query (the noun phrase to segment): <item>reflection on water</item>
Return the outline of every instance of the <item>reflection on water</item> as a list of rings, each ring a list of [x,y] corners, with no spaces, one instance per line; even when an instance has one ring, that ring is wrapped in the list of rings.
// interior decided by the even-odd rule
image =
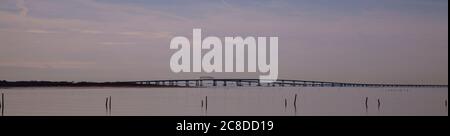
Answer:
[[[448,96],[448,88],[347,88],[305,87],[301,88],[277,87],[230,87],[228,88],[23,88],[1,89],[0,93],[4,93],[1,106],[5,116],[18,116],[27,115],[36,116],[46,115],[55,116],[77,115],[86,116],[165,116],[203,116],[228,115],[233,116],[237,115],[250,116],[291,116],[316,115],[430,115],[448,116],[447,102]]]

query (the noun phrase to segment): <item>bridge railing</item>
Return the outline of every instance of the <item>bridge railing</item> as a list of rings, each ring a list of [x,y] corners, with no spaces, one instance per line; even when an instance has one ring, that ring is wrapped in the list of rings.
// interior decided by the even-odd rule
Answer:
[[[374,84],[352,83],[329,82],[319,81],[295,80],[276,80],[278,81],[268,83],[258,79],[184,79],[182,80],[160,80],[138,81],[134,81],[130,82],[139,85],[165,86],[192,87],[206,87],[229,86],[253,86],[258,87],[256,86],[279,87],[412,87],[416,88],[421,87],[426,87],[441,88],[448,87],[448,85],[425,85],[403,84]]]

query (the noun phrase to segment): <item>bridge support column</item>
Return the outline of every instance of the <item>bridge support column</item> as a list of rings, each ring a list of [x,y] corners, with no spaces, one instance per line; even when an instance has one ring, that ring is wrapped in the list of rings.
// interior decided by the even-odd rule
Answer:
[[[241,80],[237,80],[236,83],[237,86],[242,86],[242,84]]]

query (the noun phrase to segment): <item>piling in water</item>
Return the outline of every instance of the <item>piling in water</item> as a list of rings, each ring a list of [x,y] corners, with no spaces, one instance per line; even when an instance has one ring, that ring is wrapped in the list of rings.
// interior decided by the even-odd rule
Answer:
[[[295,94],[294,101],[294,107],[296,107],[297,95],[298,94]]]
[[[294,101],[293,106],[294,104],[294,110],[296,116],[297,110],[296,102],[297,100],[297,94],[295,94]]]
[[[378,111],[379,111],[381,106],[381,102],[380,99],[377,100],[378,104]]]
[[[2,93],[2,97],[1,106],[1,110],[2,116],[4,115],[5,105],[4,107],[5,103],[4,100],[5,96],[4,98],[4,93]]]
[[[106,113],[109,114],[108,105],[109,99],[108,101],[109,97],[106,97],[105,106]]]
[[[208,97],[206,95],[205,100],[205,109],[207,113],[208,107]]]
[[[365,102],[366,113],[368,110],[368,97],[366,97]]]
[[[448,105],[448,100],[446,98],[445,102],[445,106],[447,109]]]
[[[111,104],[112,100],[112,98],[113,97],[109,96],[109,115],[111,115],[112,109],[112,102]]]
[[[112,99],[110,95],[109,97],[106,97],[105,102],[105,108],[108,115],[111,115],[111,107],[112,107],[111,103]]]
[[[201,100],[201,112],[203,112],[204,102],[205,101]]]

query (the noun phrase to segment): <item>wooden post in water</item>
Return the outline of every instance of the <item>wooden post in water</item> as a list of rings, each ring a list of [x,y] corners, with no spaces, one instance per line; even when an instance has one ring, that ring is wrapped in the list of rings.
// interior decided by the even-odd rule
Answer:
[[[284,103],[285,109],[284,111],[286,112],[287,108],[287,99],[285,97],[284,101],[285,99]]]
[[[205,111],[207,114],[208,106],[208,97],[206,95],[205,100]]]
[[[109,113],[108,106],[109,99],[108,101],[109,97],[106,97],[105,105],[105,109],[108,116]]]
[[[366,97],[365,102],[366,113],[367,111],[368,113],[368,97]]]
[[[111,104],[112,98],[113,97],[109,96],[109,114],[111,117],[112,109],[111,111],[112,107],[111,109],[112,106],[112,102]]]
[[[4,102],[0,101],[0,110],[1,110],[3,106],[2,107],[2,103]]]
[[[445,104],[445,108],[449,107],[448,106],[448,100],[446,98],[445,102],[444,106]]]
[[[4,97],[4,93],[2,93],[2,97],[1,106],[1,111],[3,117],[4,115],[5,106]]]
[[[378,111],[380,111],[381,103],[380,99],[377,100],[378,104]]]
[[[4,93],[2,93],[2,109],[1,107],[2,111],[2,116],[4,116],[5,105],[4,98]]]
[[[202,99],[201,102],[201,109],[203,112],[204,103]]]
[[[297,110],[296,102],[297,100],[297,94],[295,94],[294,101],[293,106],[294,104],[294,108],[295,112],[294,110],[296,116]]]

